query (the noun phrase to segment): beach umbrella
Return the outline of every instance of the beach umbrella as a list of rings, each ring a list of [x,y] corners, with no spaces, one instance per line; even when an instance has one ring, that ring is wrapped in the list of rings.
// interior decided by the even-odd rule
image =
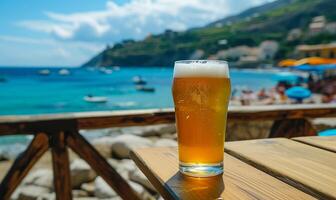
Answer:
[[[306,64],[305,65],[301,65],[293,67],[293,69],[299,70],[301,71],[316,72],[324,71],[324,69],[318,66],[314,66]]]
[[[317,72],[322,72],[326,70],[336,69],[336,64],[330,64],[316,65],[312,65],[304,64],[306,65],[302,65],[293,67],[293,69],[300,70],[300,71]]]
[[[322,69],[323,70],[329,70],[336,69],[336,64],[327,64],[323,65],[319,65],[318,67]]]
[[[296,60],[292,59],[287,59],[280,61],[278,64],[279,67],[291,67],[295,65]]]
[[[295,99],[299,101],[301,101],[306,98],[309,98],[312,94],[310,90],[303,87],[297,86],[290,88],[285,91],[286,96],[288,96],[290,98]]]
[[[336,59],[325,58],[317,57],[310,57],[308,58],[304,58],[299,60],[295,62],[295,66],[304,65],[304,64],[315,65],[332,64],[336,64]]]
[[[297,74],[289,72],[282,72],[277,74],[272,78],[278,81],[292,82],[296,82],[299,78],[299,76]]]
[[[336,136],[336,129],[329,129],[331,130],[326,130],[318,133],[319,136]]]

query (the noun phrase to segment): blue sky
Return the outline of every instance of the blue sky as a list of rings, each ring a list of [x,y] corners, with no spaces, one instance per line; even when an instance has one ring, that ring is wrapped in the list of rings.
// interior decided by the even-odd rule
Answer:
[[[182,31],[194,26],[201,26],[220,18],[237,13],[247,8],[264,3],[270,0],[213,0],[209,1],[199,0],[77,0],[2,0],[0,7],[0,65],[5,66],[78,66],[102,50],[108,44],[112,44],[121,40],[130,38],[139,40],[151,33],[157,34],[167,29]]]

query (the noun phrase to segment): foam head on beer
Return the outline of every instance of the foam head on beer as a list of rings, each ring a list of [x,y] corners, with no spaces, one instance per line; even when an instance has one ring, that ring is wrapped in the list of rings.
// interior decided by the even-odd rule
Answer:
[[[224,77],[229,78],[229,72],[228,65],[226,61],[210,60],[186,60],[184,61],[177,61],[175,62],[174,71],[174,77]]]

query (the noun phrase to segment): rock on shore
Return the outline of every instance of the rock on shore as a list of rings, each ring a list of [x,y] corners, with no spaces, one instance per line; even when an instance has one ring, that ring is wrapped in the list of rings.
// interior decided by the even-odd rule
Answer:
[[[134,148],[157,146],[177,146],[176,137],[176,130],[175,125],[167,124],[169,125],[160,125],[144,127],[137,127],[118,129],[113,129],[110,135],[94,139],[92,143],[106,158],[108,162],[129,184],[134,191],[144,200],[153,200],[161,198],[154,188],[142,172],[138,169],[133,161],[129,159],[129,152]],[[121,199],[115,191],[106,183],[102,177],[98,176],[84,160],[77,158],[70,163],[73,198],[79,200],[95,200],[102,199],[117,200]],[[11,199],[16,200],[55,200],[55,194],[53,184],[53,174],[52,169],[40,168],[29,173]],[[89,134],[87,130],[84,134]],[[107,134],[109,132],[105,130]]]

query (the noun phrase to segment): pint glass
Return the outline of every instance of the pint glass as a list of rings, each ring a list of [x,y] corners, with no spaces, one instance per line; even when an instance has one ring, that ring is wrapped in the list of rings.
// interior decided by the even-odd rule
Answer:
[[[230,94],[230,84],[228,64],[224,61],[210,60],[186,60],[184,61],[176,61],[174,68],[174,77],[172,90],[175,108],[176,122],[178,136],[179,166],[180,171],[184,174],[196,177],[206,177],[218,175],[223,173],[223,166],[224,146],[228,105]]]

